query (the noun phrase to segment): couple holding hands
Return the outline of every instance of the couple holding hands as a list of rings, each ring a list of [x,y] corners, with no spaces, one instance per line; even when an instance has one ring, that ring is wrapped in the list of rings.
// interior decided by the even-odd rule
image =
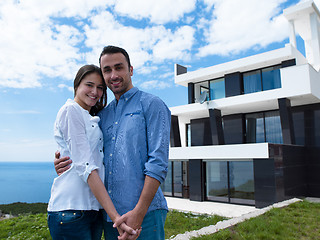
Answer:
[[[133,86],[131,78],[133,71],[128,53],[124,49],[114,46],[106,46],[99,57],[100,68],[94,65],[86,65],[80,68],[74,80],[74,100],[69,99],[58,112],[54,127],[54,136],[58,146],[55,162],[55,168],[59,176],[53,182],[48,208],[48,225],[52,239],[88,239],[92,240],[101,239],[103,229],[105,239],[146,239],[157,240],[164,239],[164,227],[166,216],[168,210],[166,201],[159,186],[164,180],[167,173],[171,114],[164,102],[157,97],[144,92]],[[115,99],[107,106],[107,87],[113,92]]]

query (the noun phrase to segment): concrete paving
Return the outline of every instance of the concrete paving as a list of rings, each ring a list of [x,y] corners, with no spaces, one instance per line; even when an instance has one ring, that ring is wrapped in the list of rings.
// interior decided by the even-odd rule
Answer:
[[[205,201],[204,202],[192,201],[188,199],[170,197],[166,197],[168,208],[186,212],[190,212],[198,214],[206,214],[224,216],[222,217],[232,218],[242,216],[258,209],[253,206],[248,206],[240,205],[225,203],[221,203]]]
[[[305,197],[305,200],[313,203],[320,203],[320,198],[311,197],[307,197],[306,199]]]

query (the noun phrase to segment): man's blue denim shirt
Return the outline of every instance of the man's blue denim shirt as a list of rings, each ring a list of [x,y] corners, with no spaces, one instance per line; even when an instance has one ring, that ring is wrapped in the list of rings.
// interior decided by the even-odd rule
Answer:
[[[162,184],[167,174],[170,132],[171,112],[161,99],[153,95],[141,91],[136,88],[132,88],[121,96],[118,102],[115,98],[108,106],[99,113],[101,119],[100,124],[103,133],[104,143],[105,185],[118,213],[122,215],[134,208],[138,201],[144,185],[145,174],[156,179]],[[159,209],[168,209],[166,201],[160,188],[160,186],[147,212]],[[107,221],[111,221],[109,217]]]

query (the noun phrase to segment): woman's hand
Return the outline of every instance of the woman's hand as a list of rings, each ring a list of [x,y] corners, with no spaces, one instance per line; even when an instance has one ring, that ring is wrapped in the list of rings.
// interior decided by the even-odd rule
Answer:
[[[126,216],[124,215],[116,219],[115,224],[112,226],[116,227],[120,235],[118,238],[120,240],[124,240],[128,239],[129,240],[133,240],[137,239],[141,232],[142,228],[140,226],[140,228],[135,230],[130,227],[124,222],[126,218]]]

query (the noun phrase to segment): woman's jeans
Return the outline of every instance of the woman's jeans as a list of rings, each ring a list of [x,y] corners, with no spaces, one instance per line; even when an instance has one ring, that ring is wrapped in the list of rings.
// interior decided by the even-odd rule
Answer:
[[[101,240],[103,225],[102,213],[98,211],[90,210],[64,210],[66,211],[52,212],[48,212],[48,224],[51,236],[53,240],[70,240],[74,239],[89,240]]]

